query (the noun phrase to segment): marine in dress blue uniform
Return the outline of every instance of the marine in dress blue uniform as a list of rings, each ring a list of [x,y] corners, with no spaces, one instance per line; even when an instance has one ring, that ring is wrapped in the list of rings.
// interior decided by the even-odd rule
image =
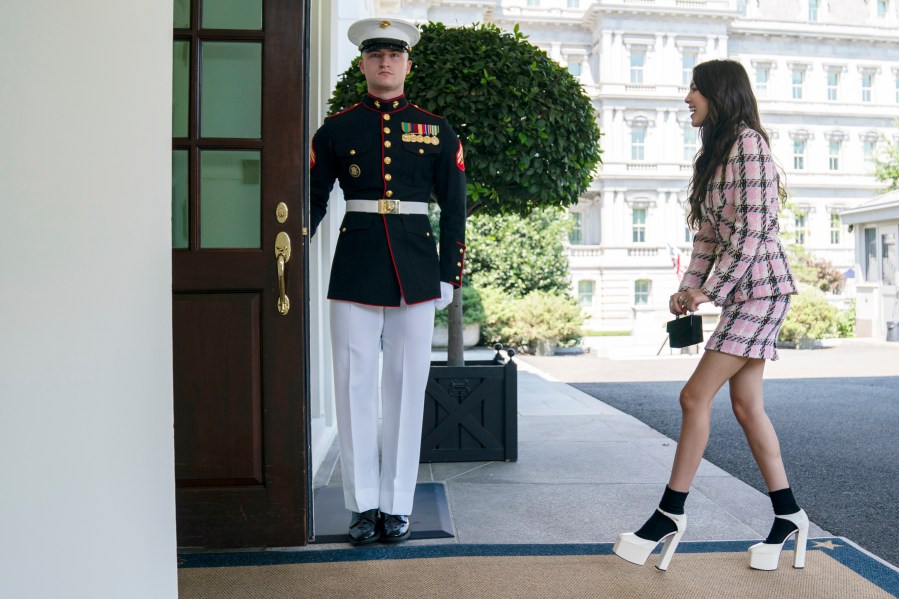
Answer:
[[[429,369],[434,310],[449,303],[453,289],[461,286],[465,254],[465,176],[462,144],[446,119],[412,105],[404,95],[404,79],[410,68],[409,51],[421,35],[412,24],[394,19],[365,19],[352,24],[347,35],[362,53],[360,68],[366,76],[369,91],[358,104],[328,118],[313,137],[310,158],[311,190],[311,229],[313,236],[325,215],[334,181],[338,182],[347,204],[331,268],[329,292],[336,403],[345,505],[351,511],[350,542],[357,545],[379,540],[393,542],[407,539],[419,459],[423,404]],[[427,213],[432,198],[441,206],[439,252]],[[382,407],[382,446],[379,464],[377,439],[379,382]],[[379,351],[384,365],[379,373]]]

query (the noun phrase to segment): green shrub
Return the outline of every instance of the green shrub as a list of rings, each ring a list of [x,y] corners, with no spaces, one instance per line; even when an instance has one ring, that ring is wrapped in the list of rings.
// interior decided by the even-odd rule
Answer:
[[[514,315],[516,300],[500,289],[493,287],[483,287],[480,291],[485,317],[482,326],[482,341],[487,344],[502,343],[506,345],[512,345],[509,341],[509,327]]]
[[[462,290],[463,316],[463,325],[474,324],[483,324],[486,317],[480,294],[474,287],[467,285],[463,285]],[[448,322],[448,313],[449,307],[435,311],[435,325],[439,325],[446,326]]]
[[[571,296],[535,291],[520,299],[512,298],[504,291],[494,288],[486,288],[481,292],[486,315],[486,322],[482,331],[482,338],[487,344],[500,343],[521,349],[533,350],[538,340],[553,340],[562,345],[576,344],[580,339],[584,318],[580,308]]]
[[[809,340],[817,340],[836,337],[839,333],[838,324],[840,317],[839,310],[827,301],[819,289],[805,284],[800,284],[800,292],[792,298],[790,309],[782,326],[779,337],[779,341],[798,343]]]
[[[838,332],[838,336],[842,338],[855,337],[856,311],[856,304],[855,300],[852,300],[846,310],[840,312],[837,325]]]
[[[516,333],[526,340],[526,345],[532,348],[535,341],[556,339],[561,345],[571,345],[580,341],[581,335],[580,330],[584,322],[582,311],[575,300],[569,295],[558,295],[536,290],[520,300],[519,307],[520,312],[513,321]]]

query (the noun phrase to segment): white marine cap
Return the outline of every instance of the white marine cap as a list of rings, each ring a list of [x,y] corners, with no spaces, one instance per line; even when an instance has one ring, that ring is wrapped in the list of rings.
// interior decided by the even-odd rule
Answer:
[[[409,22],[397,19],[370,18],[357,21],[350,26],[348,32],[348,37],[351,42],[358,47],[361,52],[384,48],[408,52],[420,39],[420,32],[416,26]]]

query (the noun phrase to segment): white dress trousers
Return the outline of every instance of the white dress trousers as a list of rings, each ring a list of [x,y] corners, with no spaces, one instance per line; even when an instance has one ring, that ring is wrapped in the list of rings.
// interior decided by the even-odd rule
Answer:
[[[424,398],[429,374],[435,306],[433,300],[409,306],[404,303],[398,307],[378,307],[343,301],[330,300],[332,349],[338,434],[345,506],[355,513],[377,508],[385,514],[411,515],[419,464]],[[379,394],[382,405],[382,446],[380,464],[378,444],[378,414]],[[379,354],[383,350],[382,371],[379,378]]]

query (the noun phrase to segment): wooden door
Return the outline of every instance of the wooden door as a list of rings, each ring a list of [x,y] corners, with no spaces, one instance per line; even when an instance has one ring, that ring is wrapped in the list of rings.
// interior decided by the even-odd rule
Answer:
[[[306,92],[307,2],[294,0],[175,0],[173,71],[173,318],[177,529],[179,546],[209,548],[305,545],[311,526],[305,295],[304,202],[306,183]],[[281,250],[290,240],[290,255],[276,256],[276,237]]]

